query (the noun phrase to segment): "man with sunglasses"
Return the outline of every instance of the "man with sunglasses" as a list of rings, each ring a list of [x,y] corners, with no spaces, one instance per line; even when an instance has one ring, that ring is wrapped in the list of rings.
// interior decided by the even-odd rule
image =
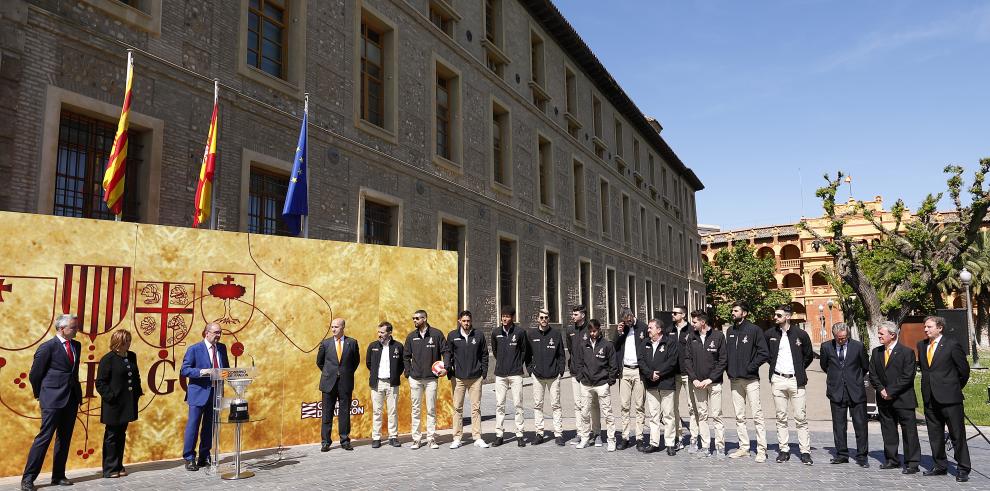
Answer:
[[[554,436],[556,445],[564,446],[563,440],[560,381],[565,369],[564,350],[563,340],[560,331],[551,327],[549,310],[540,308],[537,319],[537,329],[531,330],[528,336],[531,358],[528,368],[533,380],[534,422],[536,430],[535,444],[540,444],[547,440],[545,436],[544,405],[546,392],[549,392],[553,421]]]
[[[769,358],[769,369],[771,381],[771,388],[776,410],[776,424],[779,447],[776,462],[781,463],[788,461],[790,457],[788,423],[788,404],[792,409],[793,417],[797,431],[801,463],[812,466],[810,434],[807,419],[806,385],[808,381],[806,370],[814,358],[810,337],[804,330],[790,326],[792,311],[789,305],[781,305],[776,308],[774,315],[775,327],[767,331]]]
[[[689,336],[695,331],[694,327],[688,322],[687,307],[683,305],[677,305],[672,310],[672,318],[673,322],[669,329],[668,334],[677,338],[679,345],[679,368],[674,393],[674,418],[677,436],[676,450],[684,449],[684,439],[685,429],[682,423],[679,409],[681,398],[685,399],[688,410],[689,421],[688,428],[690,432],[688,440],[688,453],[692,454],[698,451],[697,441],[699,433],[699,421],[695,402],[694,389],[684,365],[684,357],[686,353]]]
[[[442,359],[448,352],[446,340],[442,333],[427,322],[427,313],[423,310],[417,310],[412,317],[415,329],[407,336],[404,348],[404,367],[406,376],[410,384],[411,408],[412,449],[416,450],[423,445],[420,429],[421,421],[421,404],[425,394],[427,410],[426,428],[427,432],[427,443],[431,449],[438,449],[440,445],[436,444],[436,414],[437,382],[438,376],[446,376],[447,370],[442,368],[436,373],[433,372],[432,364]]]

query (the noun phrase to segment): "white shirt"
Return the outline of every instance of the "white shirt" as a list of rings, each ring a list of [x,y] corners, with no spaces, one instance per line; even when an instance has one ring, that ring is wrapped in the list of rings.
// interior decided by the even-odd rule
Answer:
[[[661,343],[661,339],[659,339],[655,341],[651,340],[653,355],[655,356],[657,350]]]
[[[623,365],[635,366],[638,365],[638,360],[636,352],[636,335],[635,326],[626,327],[626,339],[623,352]]]
[[[204,339],[204,344],[208,347],[207,352],[210,359],[211,366],[208,368],[212,368],[212,362],[214,355],[215,345],[211,343]],[[215,354],[217,362],[218,368],[223,368],[221,358],[218,351]]]
[[[934,350],[936,350],[941,340],[942,336],[943,335],[939,335],[936,339],[931,341],[930,344],[930,348],[934,354]],[[927,357],[927,352],[926,355]]]
[[[385,342],[382,345],[382,349],[378,369],[378,375],[377,377],[379,381],[390,381],[390,361],[391,355],[389,349],[391,338]]]
[[[787,330],[782,330],[776,365],[774,369],[777,373],[791,375],[795,374],[795,370],[791,350],[789,339],[789,330],[794,328],[792,327]]]
[[[65,346],[65,343],[69,340],[61,336],[61,334],[56,334],[56,336],[59,340],[64,350]],[[79,361],[78,360],[78,354],[74,348],[70,342],[70,349],[72,349],[73,357],[73,362]]]

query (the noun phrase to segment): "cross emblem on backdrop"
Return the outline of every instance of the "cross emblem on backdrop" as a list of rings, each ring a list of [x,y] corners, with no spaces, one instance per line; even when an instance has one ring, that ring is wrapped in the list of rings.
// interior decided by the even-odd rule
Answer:
[[[6,292],[12,292],[12,285],[10,284],[5,284],[5,280],[1,278],[0,279],[0,302],[4,302],[3,293]]]

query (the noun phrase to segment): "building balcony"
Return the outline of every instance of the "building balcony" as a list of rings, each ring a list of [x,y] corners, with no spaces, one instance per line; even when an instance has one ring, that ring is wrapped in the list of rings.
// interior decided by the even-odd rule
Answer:
[[[801,269],[801,259],[783,259],[778,261],[778,270],[793,269]]]

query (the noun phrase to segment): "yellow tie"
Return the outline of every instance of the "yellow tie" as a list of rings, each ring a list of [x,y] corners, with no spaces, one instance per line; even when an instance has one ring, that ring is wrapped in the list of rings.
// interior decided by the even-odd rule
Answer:
[[[930,343],[930,344],[927,350],[927,358],[928,366],[931,367],[935,345],[934,343]]]
[[[342,345],[341,340],[337,339],[335,343],[336,344],[336,348],[338,363],[341,359],[342,349]]]
[[[886,367],[889,361],[890,354],[890,350],[889,349],[885,349],[884,360],[884,366]]]

